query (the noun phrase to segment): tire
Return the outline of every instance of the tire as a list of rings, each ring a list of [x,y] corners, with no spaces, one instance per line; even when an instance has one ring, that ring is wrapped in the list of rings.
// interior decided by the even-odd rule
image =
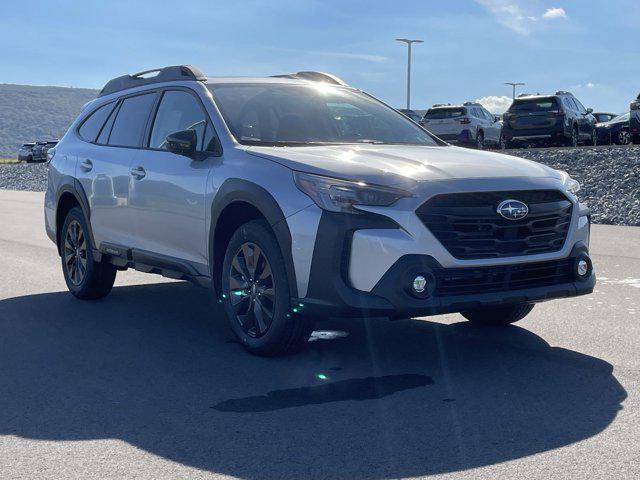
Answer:
[[[579,138],[578,131],[576,126],[573,126],[571,135],[566,141],[566,146],[571,147],[577,147],[579,143]]]
[[[477,133],[476,140],[476,149],[481,150],[485,149],[484,148],[484,135],[482,131],[480,131]]]
[[[500,150],[504,150],[508,148],[508,143],[501,134],[498,143],[498,149]]]
[[[619,145],[629,145],[631,142],[631,136],[629,131],[625,129],[620,130],[620,131],[616,137],[616,139],[615,143]]]
[[[530,313],[535,304],[517,304],[508,306],[494,307],[488,307],[462,312],[461,313],[467,320],[480,325],[488,325],[495,326],[512,324],[522,319]]]
[[[88,300],[103,298],[112,290],[117,271],[115,266],[107,263],[94,261],[92,253],[94,247],[90,238],[88,224],[80,207],[74,207],[68,213],[63,224],[60,240],[60,247],[62,267],[65,281],[70,292],[79,299]]]
[[[588,144],[591,146],[597,146],[597,141],[598,137],[596,129],[594,128],[592,131],[591,138]]]
[[[232,235],[226,250],[221,277],[222,291],[222,301],[232,330],[244,348],[253,354],[263,356],[279,356],[294,353],[302,349],[307,343],[313,329],[313,323],[310,319],[295,313],[291,308],[289,283],[282,254],[276,238],[266,220],[253,220],[243,225]]]

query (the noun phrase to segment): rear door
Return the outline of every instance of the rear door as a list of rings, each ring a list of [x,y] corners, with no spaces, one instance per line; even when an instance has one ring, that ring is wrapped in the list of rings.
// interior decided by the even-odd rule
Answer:
[[[211,123],[199,98],[194,91],[184,88],[173,88],[164,90],[145,140],[145,148],[136,153],[131,172],[137,172],[131,178],[131,215],[136,234],[135,248],[159,256],[167,257],[167,261],[177,260],[188,263],[203,273],[208,273],[208,258],[205,197],[209,172],[214,164],[220,161],[215,152],[210,155],[206,151],[216,151],[219,144]],[[169,134],[185,130],[196,131],[198,150],[202,153],[196,158],[190,158],[167,151],[165,139]]]
[[[128,97],[109,107],[111,111],[97,111],[81,125],[78,133],[89,142],[79,154],[76,170],[76,175],[83,187],[89,201],[91,213],[90,220],[97,248],[104,242],[126,247],[130,246],[134,237],[129,209],[130,178],[129,169],[136,149],[140,147],[151,109],[156,97],[156,92],[151,92]],[[90,122],[98,123],[102,119],[104,123],[92,143],[91,139],[96,131],[87,127]]]

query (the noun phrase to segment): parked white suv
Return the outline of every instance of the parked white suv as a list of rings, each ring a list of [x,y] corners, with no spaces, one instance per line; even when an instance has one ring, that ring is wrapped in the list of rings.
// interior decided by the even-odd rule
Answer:
[[[457,311],[479,324],[507,324],[525,317],[535,302],[590,293],[596,281],[588,254],[589,212],[575,197],[579,185],[565,173],[520,158],[450,147],[395,110],[330,75],[310,72],[267,78],[207,78],[191,66],[176,66],[110,80],[96,99],[88,104],[50,155],[45,204],[46,231],[58,247],[67,288],[79,299],[95,299],[108,295],[118,270],[130,268],[190,281],[212,289],[223,304],[233,332],[250,352],[265,355],[288,354],[306,343],[316,319],[328,316],[403,318]]]
[[[499,117],[488,112],[481,104],[473,102],[467,102],[462,105],[436,104],[427,111],[421,123],[426,128],[441,139],[449,143],[475,147],[483,150],[487,145],[505,149],[505,144],[502,137],[502,123]]]

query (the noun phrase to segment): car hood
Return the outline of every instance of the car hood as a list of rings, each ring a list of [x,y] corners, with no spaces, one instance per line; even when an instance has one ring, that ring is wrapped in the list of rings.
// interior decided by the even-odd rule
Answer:
[[[516,157],[496,153],[449,146],[442,147],[383,145],[334,145],[330,146],[276,147],[251,146],[245,149],[248,153],[277,162],[294,170],[380,185],[398,185],[411,182],[462,179],[520,177],[545,177],[560,178],[559,174],[553,169],[538,163]]]

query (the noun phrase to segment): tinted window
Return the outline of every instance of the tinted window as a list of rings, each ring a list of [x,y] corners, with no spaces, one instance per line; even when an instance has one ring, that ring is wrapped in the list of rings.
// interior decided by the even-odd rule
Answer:
[[[565,97],[564,96],[563,101],[566,107],[567,108],[572,111],[577,112],[578,110],[577,106],[576,105],[571,98],[567,97]]]
[[[108,142],[110,133],[113,126],[114,121],[118,111],[117,107],[112,110],[105,124],[102,128],[96,141],[97,143],[102,144],[107,144]]]
[[[538,98],[528,98],[516,99],[509,108],[509,112],[543,112],[553,110],[557,110],[559,107],[556,97],[541,98],[537,97]]]
[[[115,104],[112,102],[102,106],[93,112],[82,124],[78,132],[83,139],[93,143],[96,139],[100,130]]]
[[[585,114],[586,112],[586,108],[575,98],[573,99],[577,107],[579,112]]]
[[[124,100],[117,114],[109,139],[109,144],[113,145],[133,147],[138,146],[143,132],[145,128],[148,116],[155,99],[155,93],[151,93],[128,98]]]
[[[163,95],[161,102],[156,115],[148,147],[162,149],[166,149],[166,138],[169,134],[185,130],[192,130],[196,132],[198,149],[202,149],[202,145],[207,122],[206,117],[199,103],[195,97],[189,93],[184,91],[166,91]]]
[[[274,145],[299,145],[361,143],[437,145],[436,140],[409,119],[378,101],[356,90],[324,84],[310,85],[286,84],[219,84],[209,86],[226,124],[236,139],[243,144]]]
[[[427,119],[443,119],[460,117],[465,114],[465,110],[462,108],[433,108],[428,110],[424,118]]]

